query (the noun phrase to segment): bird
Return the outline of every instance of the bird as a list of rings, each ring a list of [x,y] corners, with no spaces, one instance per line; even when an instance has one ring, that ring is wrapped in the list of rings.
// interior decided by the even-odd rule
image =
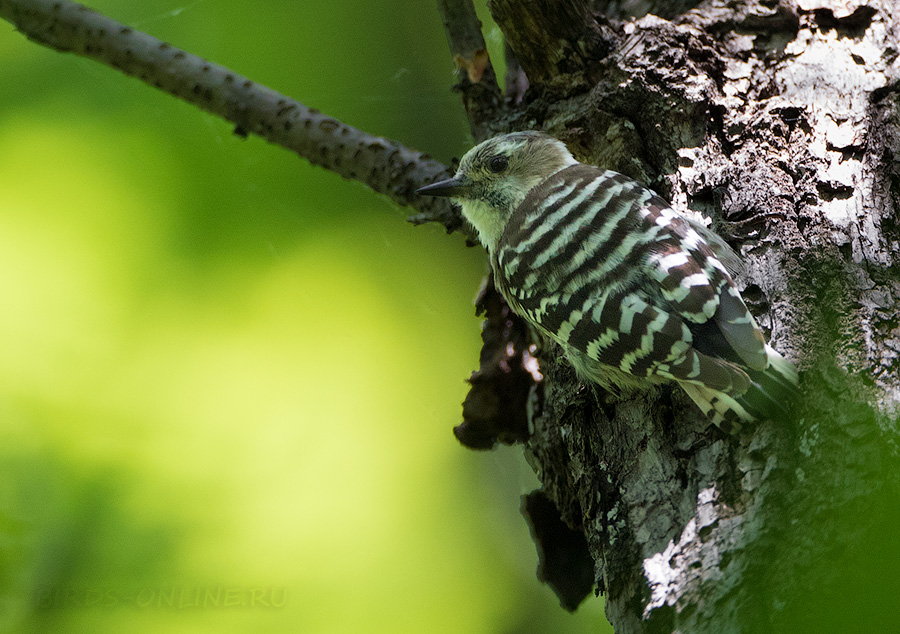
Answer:
[[[580,380],[593,383],[615,395],[662,383],[675,382],[714,424],[727,431],[738,431],[744,423],[786,417],[797,392],[798,374],[795,366],[769,345],[731,277],[743,266],[739,255],[697,217],[676,210],[660,196],[629,176],[577,161],[563,142],[538,131],[520,131],[495,136],[476,145],[463,156],[453,177],[418,188],[417,194],[449,198],[460,206],[463,217],[471,224],[489,255],[495,285],[514,313],[561,347]]]

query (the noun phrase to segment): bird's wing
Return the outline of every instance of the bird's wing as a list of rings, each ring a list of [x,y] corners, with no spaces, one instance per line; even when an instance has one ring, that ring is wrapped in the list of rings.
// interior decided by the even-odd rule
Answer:
[[[516,310],[562,344],[596,361],[640,377],[656,374],[697,382],[722,391],[746,387],[747,376],[731,363],[696,350],[689,322],[723,321],[722,335],[740,358],[757,363],[755,342],[744,344],[745,335],[759,335],[754,322],[742,320],[749,316],[725,269],[701,235],[663,200],[628,177],[582,165],[565,169],[546,181],[537,196],[529,196],[516,212],[493,257],[498,286]],[[763,342],[758,349],[765,355]]]
[[[651,278],[657,281],[663,297],[672,311],[693,324],[707,324],[707,328],[698,328],[693,331],[698,334],[702,332],[717,339],[719,334],[729,349],[718,349],[714,342],[695,341],[695,346],[706,349],[715,356],[729,357],[731,351],[742,364],[757,370],[765,369],[768,363],[764,337],[743,301],[716,249],[708,241],[709,236],[716,237],[724,246],[725,242],[706,229],[702,234],[697,225],[671,209],[663,199],[655,196],[648,200],[641,214],[646,214],[645,221],[657,224],[662,228],[643,265]]]
[[[726,241],[699,220],[700,214],[697,218],[683,212],[681,216],[688,224],[692,228],[707,242],[715,255],[725,267],[729,274],[733,277],[737,276],[743,273],[745,269],[744,263],[739,256]]]

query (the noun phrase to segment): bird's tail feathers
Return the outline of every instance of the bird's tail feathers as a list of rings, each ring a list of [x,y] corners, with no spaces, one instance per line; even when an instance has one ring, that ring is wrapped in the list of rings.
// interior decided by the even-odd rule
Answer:
[[[740,429],[742,424],[760,420],[776,420],[786,418],[791,414],[792,406],[798,394],[798,375],[795,366],[767,344],[766,349],[769,363],[765,371],[745,370],[753,383],[742,395],[735,396],[701,385],[682,381],[680,384],[687,394],[714,423],[725,431],[734,432]]]
[[[716,425],[729,433],[738,431],[745,422],[752,422],[754,418],[737,399],[723,392],[705,386],[687,382],[680,382],[681,386],[687,394],[710,419]]]
[[[768,367],[762,371],[747,371],[753,383],[750,389],[737,399],[755,419],[781,419],[789,416],[798,394],[798,374],[796,368],[774,349],[767,345],[766,350],[769,362]]]

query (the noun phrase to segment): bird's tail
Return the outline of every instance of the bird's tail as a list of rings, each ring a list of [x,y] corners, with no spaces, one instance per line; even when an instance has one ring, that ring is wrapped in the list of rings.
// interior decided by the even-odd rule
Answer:
[[[767,344],[766,349],[769,363],[767,368],[762,371],[747,370],[753,383],[750,389],[737,399],[744,407],[756,420],[785,418],[790,415],[792,407],[798,395],[798,374],[795,366]]]
[[[684,382],[679,383],[688,395],[715,424],[726,431],[733,432],[738,431],[742,424],[760,420],[775,420],[788,417],[797,396],[798,375],[795,366],[767,344],[766,351],[769,363],[767,369],[759,371],[743,368],[752,381],[750,388],[740,395],[732,395],[700,385]]]

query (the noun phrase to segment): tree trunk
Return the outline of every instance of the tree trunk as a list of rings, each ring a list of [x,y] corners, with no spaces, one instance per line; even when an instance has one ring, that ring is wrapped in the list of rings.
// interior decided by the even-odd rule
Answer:
[[[900,622],[892,613],[898,602],[900,463],[897,452],[900,333],[900,66],[900,10],[892,0],[710,1],[669,20],[649,15],[633,21],[565,1],[567,20],[557,21],[557,5],[533,0],[493,0],[491,10],[532,84],[523,104],[494,125],[494,131],[537,127],[565,141],[580,160],[619,170],[649,184],[677,205],[704,212],[749,265],[737,284],[773,345],[801,368],[800,405],[791,424],[764,422],[731,436],[712,427],[680,391],[664,388],[622,399],[584,387],[551,349],[540,354],[542,406],[533,412],[526,451],[543,484],[524,504],[542,555],[539,574],[555,588],[565,606],[577,605],[590,584],[572,582],[588,552],[595,565],[596,590],[607,594],[607,614],[617,632],[894,631]],[[563,538],[539,500],[550,499],[571,531]],[[582,16],[576,30],[571,15]]]

